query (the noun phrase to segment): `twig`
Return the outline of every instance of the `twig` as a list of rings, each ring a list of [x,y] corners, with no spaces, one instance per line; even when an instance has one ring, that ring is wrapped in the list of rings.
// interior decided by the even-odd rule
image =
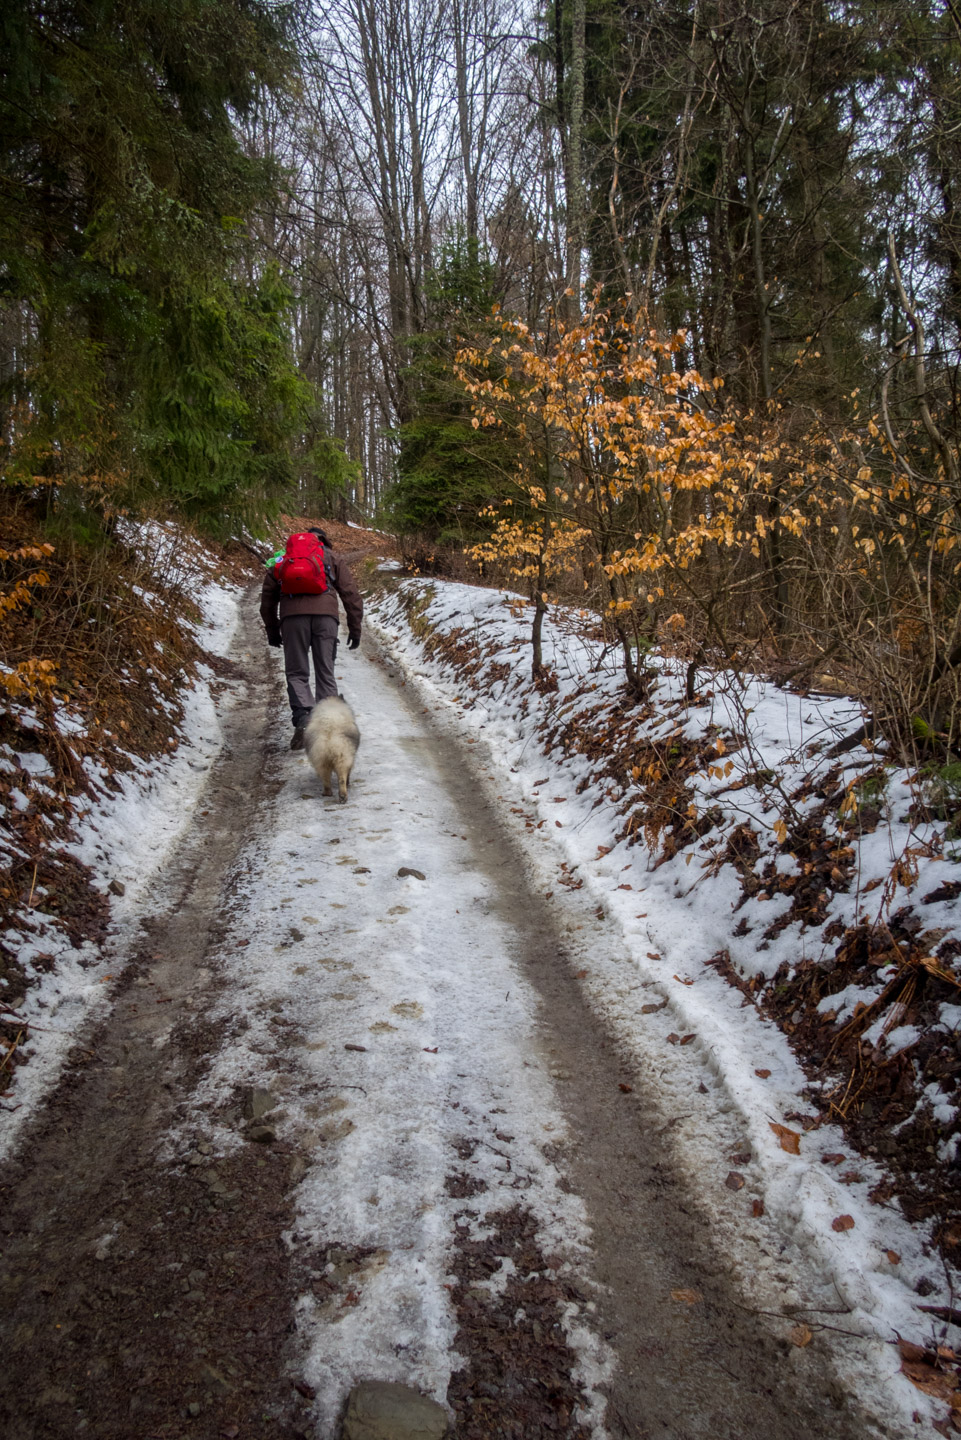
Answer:
[[[0,1062],[0,1072],[6,1069],[24,1036],[24,1032],[22,1029],[7,1051],[2,1062]]]

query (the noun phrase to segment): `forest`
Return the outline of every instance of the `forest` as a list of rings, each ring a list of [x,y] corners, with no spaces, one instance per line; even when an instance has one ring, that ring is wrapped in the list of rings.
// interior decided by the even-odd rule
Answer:
[[[550,600],[576,601],[606,627],[632,690],[644,693],[648,650],[666,644],[690,663],[764,670],[859,696],[879,729],[913,755],[951,764],[958,740],[961,259],[961,7],[952,0],[668,0],[652,5],[576,0],[532,10],[494,0],[335,0],[331,4],[232,0],[11,0],[3,9],[0,84],[0,397],[4,527],[0,611],[7,691],[34,695],[64,673],[63,594],[81,623],[111,614],[120,519],[172,516],[219,537],[257,535],[281,510],[371,520],[399,535],[413,568],[510,583],[534,600],[533,671],[542,674],[537,627]]]
[[[961,226],[961,0],[4,0],[0,5],[0,1162],[0,1430],[12,1438],[138,1435],[257,1440],[457,1434],[461,1440],[633,1440],[645,1434],[855,1439],[961,1434]],[[272,549],[311,526],[335,554],[280,622],[257,603]],[[405,1428],[368,1429],[362,1411],[376,1400],[414,1407]],[[329,586],[357,602],[339,655]]]

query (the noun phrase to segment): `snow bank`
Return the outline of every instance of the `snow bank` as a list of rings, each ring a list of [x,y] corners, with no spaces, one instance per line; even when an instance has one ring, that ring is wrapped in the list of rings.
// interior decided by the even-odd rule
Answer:
[[[796,1260],[798,1318],[843,1329],[873,1340],[871,1384],[885,1376],[885,1400],[908,1426],[914,1411],[933,1413],[930,1401],[898,1373],[900,1359],[889,1343],[897,1334],[946,1333],[917,1306],[953,1302],[929,1227],[909,1224],[896,1200],[874,1205],[868,1197],[884,1173],[877,1162],[854,1154],[839,1127],[821,1123],[804,1094],[808,1082],[785,1034],[708,962],[725,951],[743,982],[831,949],[821,937],[824,924],[870,924],[892,907],[892,866],[912,846],[930,856],[937,848],[936,827],[912,821],[908,777],[895,771],[878,797],[884,822],[858,846],[850,891],[832,894],[818,929],[771,924],[790,905],[773,881],[745,901],[733,866],[717,863],[734,826],[749,825],[778,874],[798,865],[782,848],[783,825],[799,825],[818,806],[817,775],[840,763],[849,779],[878,764],[879,756],[859,746],[838,761],[826,752],[860,724],[860,711],[850,700],[789,694],[755,677],[741,684],[701,674],[715,689],[697,708],[684,704],[685,667],[658,657],[654,715],[638,727],[638,739],[703,740],[706,733],[743,737],[692,781],[699,812],[715,806],[721,817],[702,843],[695,835],[669,859],[623,835],[628,787],[600,778],[596,758],[567,753],[549,738],[587,702],[596,724],[599,704],[623,700],[623,675],[570,614],[553,607],[544,625],[544,662],[557,676],[557,691],[539,694],[530,683],[529,611],[519,597],[446,582],[408,581],[372,605],[372,623],[423,693],[448,712],[452,724],[477,740],[497,792],[513,802],[517,826],[548,893],[565,905],[574,890],[618,931],[641,983],[625,984],[623,968],[598,957],[583,976],[584,993],[616,1029],[675,1116],[678,1148],[730,1246],[744,1254],[745,1275]],[[958,876],[952,860],[925,858],[925,889]],[[948,901],[931,905],[931,925],[957,934],[955,907]],[[886,981],[864,994],[831,997],[831,1006],[870,1002]],[[894,1029],[884,1038],[889,1054],[912,1042],[908,1031]],[[732,1133],[742,1137],[734,1158],[712,1152]],[[846,1377],[856,1390],[866,1391],[853,1353]],[[956,1032],[961,1010],[944,1005],[941,1022]],[[757,1253],[743,1238],[753,1225],[766,1236]],[[759,774],[767,783],[731,788]],[[791,795],[807,776],[806,795]]]
[[[222,726],[212,692],[213,671],[201,664],[194,684],[182,693],[183,718],[178,746],[169,754],[147,762],[131,754],[132,770],[112,777],[116,792],[98,783],[95,800],[78,796],[73,839],[61,848],[93,869],[95,887],[109,896],[112,923],[110,939],[103,949],[90,942],[75,946],[55,919],[38,909],[26,909],[2,938],[35,980],[22,996],[0,991],[5,1017],[24,1021],[23,1045],[30,1062],[17,1067],[16,1083],[0,1108],[0,1160],[9,1156],[23,1130],[55,1083],[67,1055],[89,1021],[106,1010],[124,949],[136,930],[149,887],[185,829],[222,742]],[[202,617],[194,628],[198,643],[213,655],[228,655],[238,626],[240,588],[194,581],[194,595]],[[26,751],[15,755],[22,787],[11,790],[12,803],[30,804],[30,792],[44,785],[51,769],[43,754]],[[55,725],[64,742],[83,730],[83,720],[60,701],[55,708]],[[169,542],[168,566],[179,551],[163,526],[145,537],[158,547],[163,538]],[[23,728],[40,728],[27,707],[19,706],[17,719]],[[16,849],[0,820],[0,848]],[[87,761],[91,780],[103,780],[107,772]],[[15,752],[4,746],[0,764],[12,767]]]

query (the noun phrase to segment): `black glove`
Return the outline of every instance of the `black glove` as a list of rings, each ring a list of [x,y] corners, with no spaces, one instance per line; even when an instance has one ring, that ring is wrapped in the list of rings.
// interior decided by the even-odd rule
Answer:
[[[282,644],[282,639],[280,635],[277,635],[276,638],[268,636],[268,644],[273,648],[279,648]]]
[[[360,645],[360,634],[352,634],[348,636],[347,648],[351,650],[357,649]]]

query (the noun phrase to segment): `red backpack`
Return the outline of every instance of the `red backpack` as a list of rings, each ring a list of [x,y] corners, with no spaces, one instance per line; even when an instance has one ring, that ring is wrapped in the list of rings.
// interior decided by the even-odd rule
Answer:
[[[307,594],[324,594],[328,588],[324,548],[318,536],[312,533],[299,532],[291,535],[287,540],[284,554],[275,562],[274,571],[281,584],[282,593],[286,595]]]

